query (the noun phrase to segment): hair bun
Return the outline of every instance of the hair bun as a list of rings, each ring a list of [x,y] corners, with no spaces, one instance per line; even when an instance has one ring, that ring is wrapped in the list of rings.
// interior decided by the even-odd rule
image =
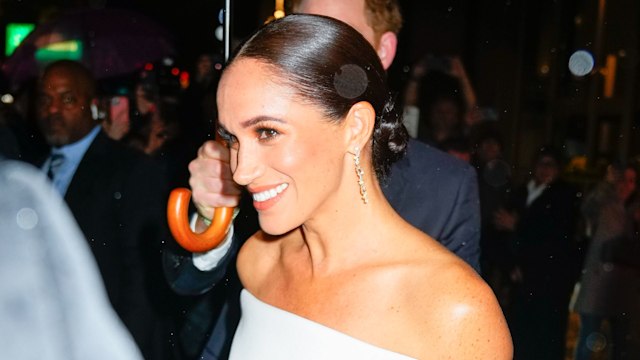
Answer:
[[[409,135],[407,130],[402,121],[402,117],[397,108],[394,96],[389,94],[381,112],[378,116],[377,121],[379,123],[374,133],[373,140],[373,157],[376,168],[376,172],[380,174],[380,178],[384,179],[388,174],[391,164],[400,159],[405,155],[409,139]]]

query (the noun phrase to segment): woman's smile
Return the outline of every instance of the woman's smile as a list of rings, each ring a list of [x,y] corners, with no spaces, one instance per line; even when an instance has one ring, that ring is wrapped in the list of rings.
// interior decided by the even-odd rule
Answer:
[[[287,183],[283,183],[265,190],[257,192],[250,190],[252,192],[253,204],[257,211],[262,211],[266,210],[274,205],[280,199],[283,192],[288,188],[289,184]]]

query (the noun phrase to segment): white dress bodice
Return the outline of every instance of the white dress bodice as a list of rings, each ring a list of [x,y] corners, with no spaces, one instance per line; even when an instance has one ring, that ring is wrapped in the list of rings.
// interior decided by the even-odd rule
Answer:
[[[306,360],[333,359],[401,360],[413,359],[411,357],[380,348],[305,318],[270,305],[259,300],[244,288],[241,294],[242,316],[234,337],[231,349],[230,360],[245,360],[252,359],[271,360],[302,359]]]

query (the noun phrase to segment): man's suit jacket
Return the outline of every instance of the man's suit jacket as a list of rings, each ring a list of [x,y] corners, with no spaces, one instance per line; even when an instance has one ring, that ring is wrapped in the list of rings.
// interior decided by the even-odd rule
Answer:
[[[510,206],[518,217],[518,222],[511,242],[514,250],[514,260],[522,272],[522,291],[528,298],[535,297],[550,299],[554,297],[564,301],[572,287],[576,273],[574,269],[576,258],[573,254],[573,246],[578,212],[576,191],[574,187],[561,180],[557,180],[547,186],[545,190],[530,205],[526,204],[528,192],[526,185],[515,188]],[[561,304],[566,307],[566,303]]]
[[[100,132],[87,150],[76,171],[65,195],[65,200],[87,240],[99,267],[110,301],[118,314],[134,337],[146,359],[161,359],[169,343],[165,337],[167,333],[165,324],[171,305],[171,294],[162,275],[160,245],[169,237],[166,222],[166,202],[167,192],[165,176],[160,167],[149,157],[112,140]]]
[[[383,185],[383,192],[395,210],[407,221],[440,242],[479,272],[480,240],[480,210],[476,172],[471,166],[431,146],[412,139],[409,143],[407,155],[392,165],[390,176]],[[235,233],[232,249],[217,267],[207,272],[200,271],[193,266],[190,254],[175,249],[166,253],[171,271],[167,273],[169,283],[176,292],[183,294],[203,294],[219,283],[207,296],[213,307],[207,310],[215,320],[223,307],[222,299],[227,298],[225,307],[226,330],[225,339],[214,339],[218,345],[222,344],[222,349],[214,349],[211,353],[227,353],[239,315],[239,286],[234,266],[226,266],[230,263],[235,264],[235,254],[245,239],[258,230],[255,211],[251,205],[251,200],[241,204],[240,214],[234,223]],[[211,327],[210,319],[200,313],[191,319],[200,324],[185,327],[189,330]],[[197,334],[190,334],[184,338],[194,339]],[[208,326],[201,322],[209,322]]]
[[[466,163],[429,145],[412,139],[405,157],[393,164],[387,184],[383,184],[383,192],[390,204],[402,218],[437,240],[479,272],[480,240],[480,206],[478,192],[478,186],[475,169]]]

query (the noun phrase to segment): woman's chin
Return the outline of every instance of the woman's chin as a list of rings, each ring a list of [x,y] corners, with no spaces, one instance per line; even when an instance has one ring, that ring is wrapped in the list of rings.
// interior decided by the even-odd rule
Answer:
[[[287,233],[293,229],[289,226],[284,226],[284,224],[277,224],[272,221],[267,221],[259,219],[260,227],[264,233],[274,236],[278,236],[283,235]]]

